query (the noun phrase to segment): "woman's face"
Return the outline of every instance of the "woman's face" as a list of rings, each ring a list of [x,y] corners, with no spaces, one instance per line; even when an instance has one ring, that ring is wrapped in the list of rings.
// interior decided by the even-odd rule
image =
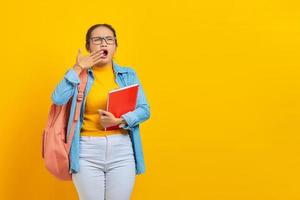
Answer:
[[[101,57],[102,59],[97,63],[95,65],[99,66],[107,64],[111,62],[115,53],[116,49],[115,39],[112,31],[106,27],[101,26],[99,27],[98,27],[92,31],[89,43],[90,45],[89,51],[90,53],[98,50],[105,50],[105,54],[107,54]]]

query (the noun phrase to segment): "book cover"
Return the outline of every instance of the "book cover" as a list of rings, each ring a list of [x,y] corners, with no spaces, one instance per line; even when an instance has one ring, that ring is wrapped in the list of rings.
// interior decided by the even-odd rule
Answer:
[[[107,104],[107,108],[106,110],[110,112],[117,118],[119,118],[124,114],[135,109],[137,101],[138,87],[140,86],[137,84],[133,84],[128,86],[109,91],[108,95]],[[105,131],[110,130],[119,129],[119,125],[115,126],[108,127],[104,129]]]

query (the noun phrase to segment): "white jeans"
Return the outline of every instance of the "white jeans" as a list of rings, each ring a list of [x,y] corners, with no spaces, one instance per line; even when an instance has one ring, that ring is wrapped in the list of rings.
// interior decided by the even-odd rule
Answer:
[[[80,168],[78,173],[73,173],[72,176],[73,182],[78,193],[80,200],[129,200],[134,186],[136,173],[135,168],[135,164],[132,144],[129,135],[120,133],[111,135],[95,137],[93,136],[80,136],[80,158],[79,160]]]

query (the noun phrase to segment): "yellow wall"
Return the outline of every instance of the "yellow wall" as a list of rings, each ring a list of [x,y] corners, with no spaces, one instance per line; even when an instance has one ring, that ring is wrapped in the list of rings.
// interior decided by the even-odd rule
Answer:
[[[34,1],[8,1],[2,4],[0,9],[1,25],[0,37],[1,47],[1,70],[0,131],[1,135],[0,146],[0,199],[26,199],[31,200],[44,199],[77,199],[76,190],[71,182],[59,182],[47,172],[41,158],[41,136],[51,103],[50,95],[65,71],[73,65],[78,48],[84,48],[85,32],[94,23],[110,23],[117,29],[119,44],[116,60],[120,65],[132,66],[137,72],[141,80],[151,107],[151,118],[141,126],[141,130],[147,173],[137,177],[132,199],[142,200],[165,199],[246,200],[289,200],[300,199],[299,189],[300,185],[299,159],[300,81],[299,76],[300,14],[298,1],[249,0],[245,1],[198,1],[194,0],[176,1],[163,1],[159,0],[147,1]]]

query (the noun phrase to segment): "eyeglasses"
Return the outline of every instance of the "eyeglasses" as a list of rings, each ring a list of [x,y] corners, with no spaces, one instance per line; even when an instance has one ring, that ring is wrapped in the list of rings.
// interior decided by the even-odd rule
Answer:
[[[91,37],[90,40],[91,40],[93,44],[97,45],[102,44],[102,41],[105,40],[106,44],[114,44],[115,42],[115,37],[109,36],[105,36],[107,37]]]

